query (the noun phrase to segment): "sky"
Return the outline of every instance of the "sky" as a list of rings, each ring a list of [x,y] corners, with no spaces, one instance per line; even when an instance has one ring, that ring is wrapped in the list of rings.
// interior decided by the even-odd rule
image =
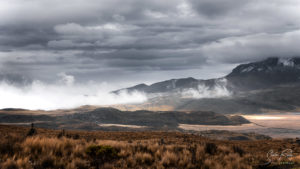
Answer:
[[[149,84],[160,81],[175,78],[192,77],[200,79],[207,79],[225,76],[238,64],[258,61],[270,57],[289,57],[300,56],[300,21],[300,1],[295,0],[156,0],[0,0],[0,81],[10,84],[14,84],[12,99],[26,95],[21,87],[31,85],[32,92],[41,91],[40,86],[48,86],[47,91],[54,92],[53,86],[62,86],[66,89],[73,85],[78,85],[71,90],[90,88],[97,85],[109,90],[131,86],[140,83]],[[1,85],[0,90],[5,92],[9,86]],[[65,91],[59,88],[60,92]]]

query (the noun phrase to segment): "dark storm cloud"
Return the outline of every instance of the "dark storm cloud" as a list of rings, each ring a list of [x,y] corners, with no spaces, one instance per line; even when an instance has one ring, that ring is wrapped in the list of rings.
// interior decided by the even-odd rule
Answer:
[[[220,65],[260,60],[272,56],[288,57],[300,54],[298,46],[300,39],[299,11],[300,3],[294,0],[273,0],[268,1],[246,0],[149,0],[142,1],[138,0],[67,0],[63,1],[55,0],[2,0],[0,4],[0,72],[12,72],[35,78],[49,80],[54,79],[59,73],[64,72],[75,75],[75,79],[107,79],[110,73],[117,79],[128,74],[135,74],[142,77],[143,73],[152,72],[158,76],[164,77],[171,72],[190,72],[190,70],[200,70],[205,66],[210,65],[210,71],[223,70],[213,68]],[[214,74],[224,74],[224,72],[215,72]]]
[[[239,14],[241,7],[246,6],[251,0],[207,0],[190,0],[191,3],[194,9],[201,15],[203,15],[209,17],[221,17],[230,13],[232,13]]]
[[[192,50],[193,51],[179,49],[163,50],[152,49],[148,50],[142,49],[143,50],[131,49],[127,50],[119,50],[107,53],[94,53],[86,52],[79,57],[87,56],[93,58],[90,62],[96,62],[94,61],[104,62],[111,67],[113,67],[134,70],[148,70],[146,71],[153,70],[175,70],[190,69],[199,68],[199,63],[204,64],[206,63],[206,59],[203,57],[199,57],[199,53]],[[190,56],[188,57],[182,57],[184,56]]]
[[[31,45],[40,45],[44,46],[48,43],[49,39],[55,38],[55,34],[53,30],[49,28],[24,27],[23,26],[17,27],[4,26],[0,27],[0,48],[5,49],[4,47],[11,50],[16,48],[23,47]]]

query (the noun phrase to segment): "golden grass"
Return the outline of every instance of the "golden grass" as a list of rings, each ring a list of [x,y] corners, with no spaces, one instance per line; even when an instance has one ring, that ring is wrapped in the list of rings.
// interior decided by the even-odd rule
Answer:
[[[42,129],[37,129],[37,135],[30,137],[26,137],[26,128],[9,126],[0,126],[0,134],[3,136],[0,140],[0,168],[5,169],[11,169],[15,168],[30,169],[57,168],[76,169],[101,168],[123,169],[130,168],[184,168],[223,169],[247,169],[256,168],[261,164],[267,162],[266,154],[271,148],[278,152],[288,148],[293,149],[295,156],[290,159],[292,163],[289,167],[295,167],[299,165],[300,156],[299,155],[300,149],[299,145],[292,140],[274,140],[252,141],[230,141],[210,140],[199,136],[180,133],[150,132],[95,132],[73,131],[66,131],[70,138],[65,136],[58,138],[59,131]],[[97,161],[99,157],[88,155],[86,149],[93,145],[99,145],[111,147],[117,151],[117,155],[113,158],[100,158],[103,159],[109,159],[109,161]],[[70,136],[74,134],[78,134],[80,139],[74,139]],[[270,167],[279,166],[279,163],[273,163]],[[108,157],[108,153],[103,155]]]

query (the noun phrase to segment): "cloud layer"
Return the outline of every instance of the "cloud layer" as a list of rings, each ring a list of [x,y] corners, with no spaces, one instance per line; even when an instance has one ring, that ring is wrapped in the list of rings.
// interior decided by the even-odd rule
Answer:
[[[122,83],[124,87],[139,82],[153,82],[165,79],[193,76],[197,78],[208,78],[222,76],[229,72],[234,65],[240,63],[260,60],[272,56],[288,57],[293,56],[299,56],[300,50],[297,46],[300,41],[300,14],[299,10],[300,2],[293,0],[269,0],[265,1],[251,0],[151,0],[66,0],[62,1],[54,0],[1,0],[0,5],[0,73],[7,76],[11,74],[18,75],[25,78],[50,82],[56,81],[58,73],[65,72],[75,77],[77,83],[85,83],[91,80],[102,82]],[[71,80],[67,76],[65,80]]]
[[[103,83],[102,84],[96,83],[90,83],[82,85],[77,85],[72,83],[72,76],[64,74],[60,74],[62,79],[55,84],[46,84],[39,81],[35,81],[31,84],[26,86],[16,86],[6,82],[0,82],[0,91],[1,95],[0,100],[0,109],[7,108],[21,108],[33,110],[49,110],[62,109],[75,108],[84,105],[99,105],[97,106],[120,104],[124,104],[141,103],[147,100],[147,98],[145,94],[137,92],[130,93],[130,94],[124,91],[117,95],[109,92],[112,89],[110,85]]]

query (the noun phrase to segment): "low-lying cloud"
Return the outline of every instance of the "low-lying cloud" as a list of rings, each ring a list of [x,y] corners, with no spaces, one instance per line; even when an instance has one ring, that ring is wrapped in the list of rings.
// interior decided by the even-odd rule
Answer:
[[[226,97],[231,96],[231,92],[226,88],[227,83],[226,79],[219,79],[213,87],[210,87],[203,84],[198,85],[198,88],[196,89],[187,89],[185,90],[181,93],[182,97],[187,98],[193,98],[197,99],[208,98],[215,98]]]
[[[103,106],[121,104],[139,104],[147,101],[152,96],[138,91],[128,92],[125,90],[120,91],[118,94],[112,93],[116,88],[110,84],[106,83],[93,82],[81,83],[77,83],[75,77],[64,72],[56,74],[58,78],[55,83],[48,83],[36,80],[31,81],[33,82],[22,85],[3,79],[0,83],[0,91],[1,95],[0,100],[0,109],[7,108],[20,108],[34,110],[45,110],[66,109],[79,107],[85,105],[94,105]],[[227,97],[231,95],[231,93],[227,88],[227,83],[226,79],[220,79],[216,81],[214,86],[199,85],[197,89],[186,89],[180,92],[181,97],[186,98],[202,99],[203,98],[212,98]]]
[[[73,108],[78,107],[84,105],[107,105],[120,104],[139,103],[143,102],[147,100],[146,96],[142,93],[138,92],[127,93],[125,90],[117,95],[110,92],[112,89],[109,84],[103,83],[92,83],[92,82],[85,84],[74,84],[74,79],[71,75],[67,75],[64,73],[58,74],[61,78],[57,83],[53,84],[47,84],[40,81],[35,81],[31,84],[23,87],[17,86],[4,81],[0,82],[0,91],[1,95],[0,100],[0,108],[21,108],[33,110],[41,109],[44,110],[51,110],[69,108]]]

